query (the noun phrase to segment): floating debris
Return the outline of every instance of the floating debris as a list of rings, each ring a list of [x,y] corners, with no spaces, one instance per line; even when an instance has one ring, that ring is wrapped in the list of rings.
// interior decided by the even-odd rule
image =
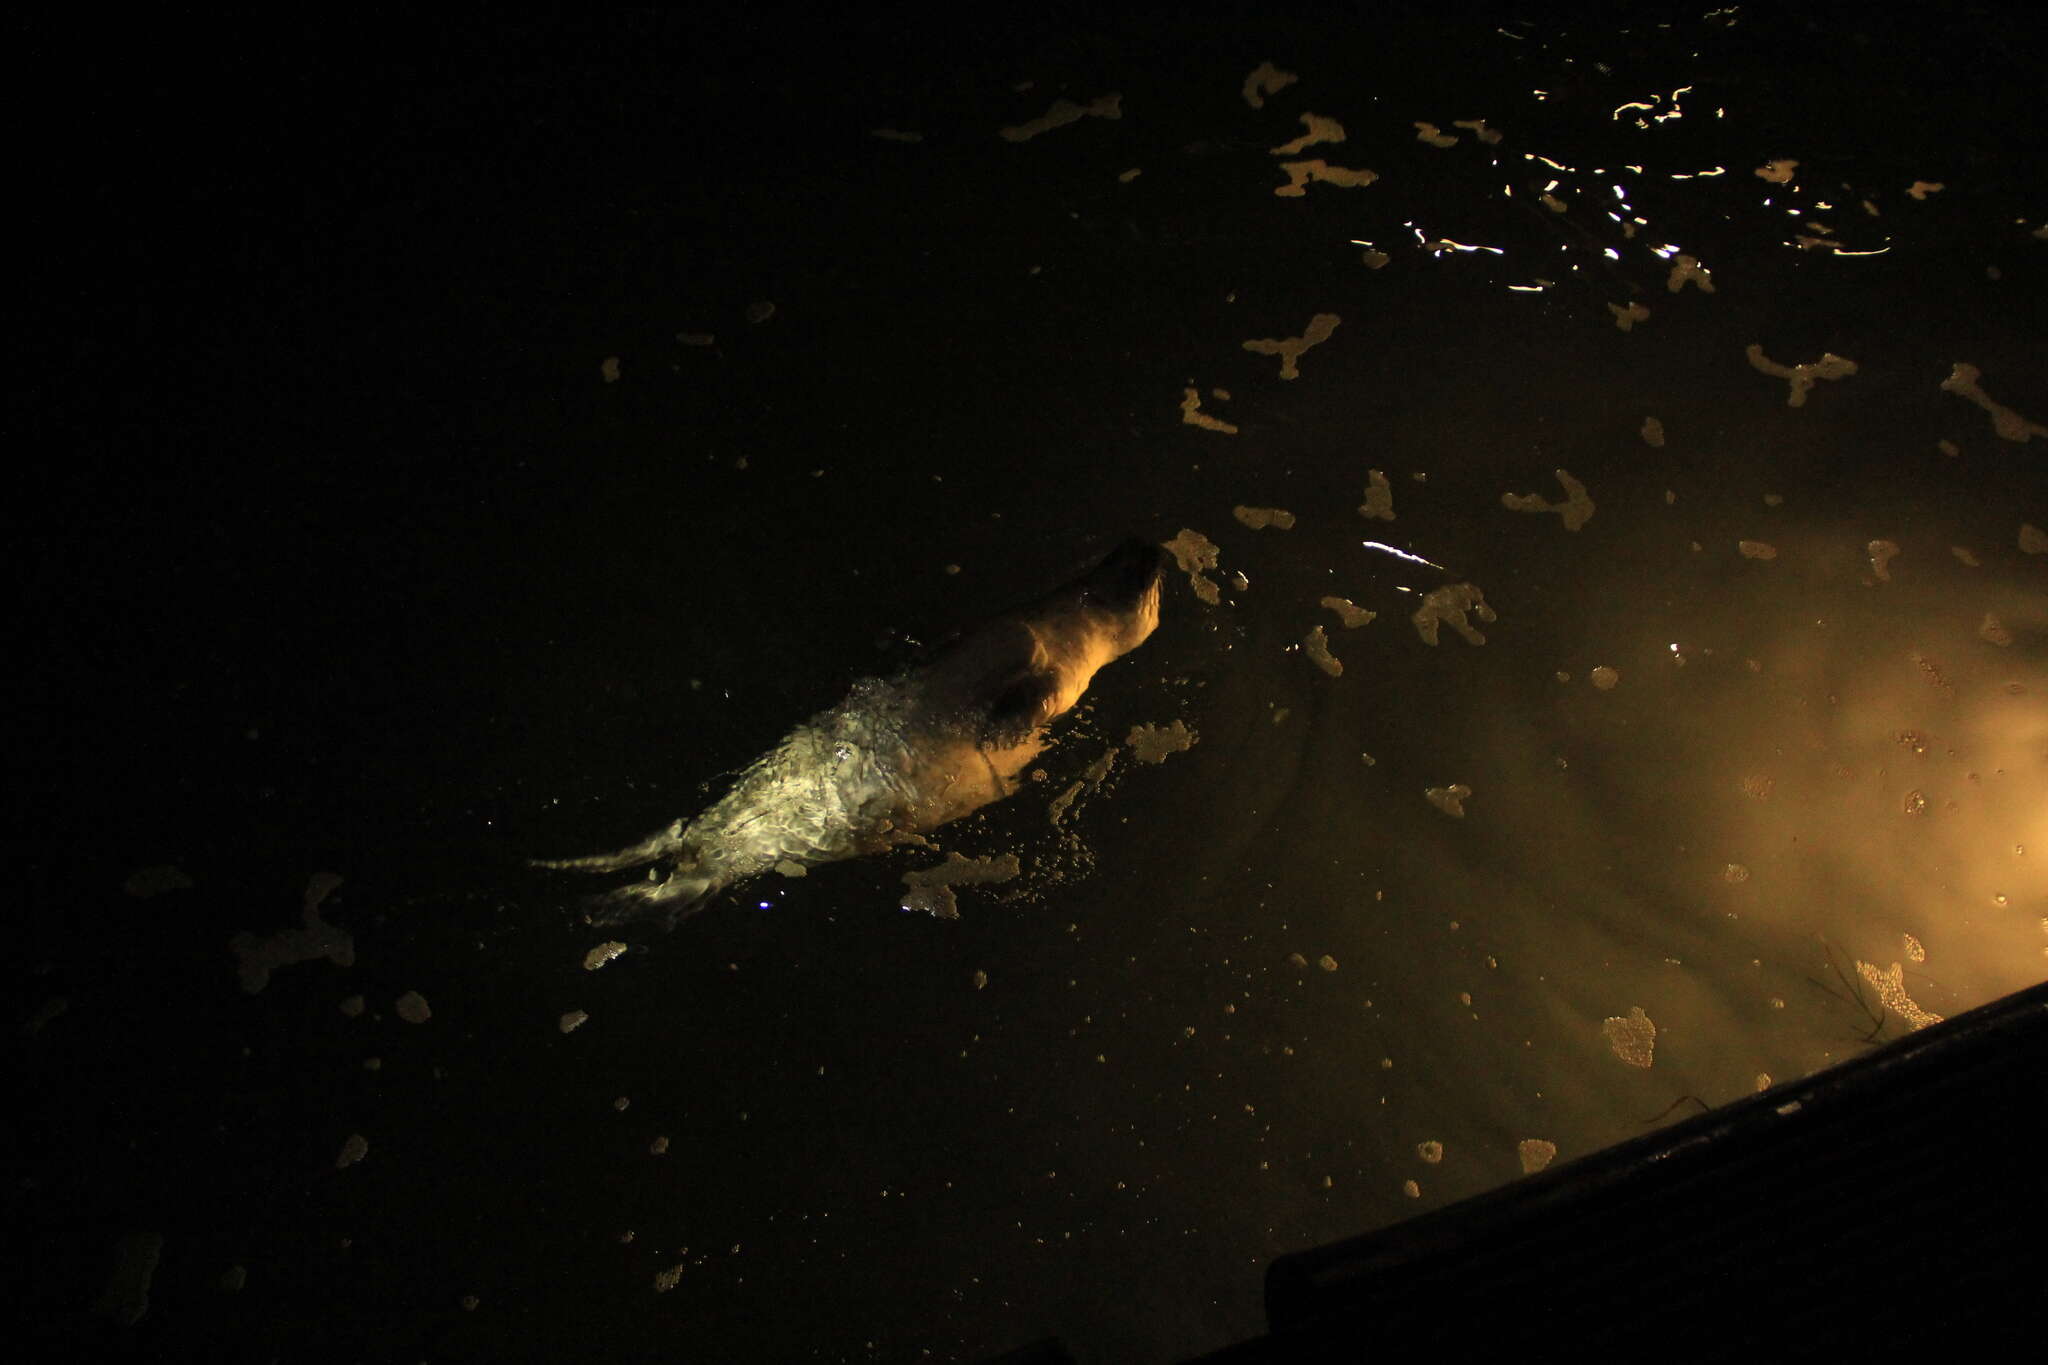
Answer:
[[[1652,1067],[1656,1032],[1655,1025],[1640,1006],[1633,1006],[1627,1016],[1612,1016],[1603,1021],[1601,1031],[1615,1056],[1625,1064],[1646,1069]]]
[[[1300,80],[1297,73],[1279,69],[1269,60],[1264,60],[1246,76],[1241,89],[1242,98],[1251,108],[1258,109],[1264,107],[1265,97],[1275,94]]]
[[[1279,356],[1281,360],[1279,377],[1285,381],[1299,378],[1298,359],[1304,352],[1326,341],[1341,323],[1341,316],[1331,313],[1316,313],[1311,319],[1303,334],[1298,337],[1250,339],[1241,343],[1242,349],[1258,354]]]
[[[1233,517],[1242,524],[1252,529],[1292,529],[1295,524],[1295,517],[1291,512],[1276,508],[1259,508],[1240,505],[1233,508]]]
[[[1627,305],[1608,304],[1607,307],[1614,318],[1617,329],[1625,333],[1631,331],[1635,323],[1648,320],[1651,315],[1651,310],[1642,304],[1633,302]]]
[[[1378,174],[1370,169],[1333,166],[1322,158],[1282,162],[1280,168],[1288,177],[1288,183],[1274,187],[1273,194],[1279,197],[1304,197],[1309,182],[1322,182],[1345,188],[1367,187],[1379,179]]]
[[[1433,646],[1438,645],[1439,624],[1447,624],[1471,645],[1484,645],[1486,637],[1468,622],[1466,614],[1476,615],[1481,622],[1491,623],[1497,620],[1497,615],[1485,602],[1481,591],[1475,584],[1463,583],[1440,587],[1425,595],[1422,606],[1410,617],[1423,643]]]
[[[1326,635],[1321,625],[1312,628],[1303,641],[1303,648],[1308,658],[1330,677],[1340,677],[1343,672],[1343,663],[1330,652]]]
[[[1364,518],[1391,521],[1395,519],[1390,484],[1381,470],[1368,470],[1369,481],[1364,503],[1357,509]]]
[[[928,913],[942,919],[957,919],[959,915],[957,899],[952,888],[957,885],[996,883],[1011,880],[1020,875],[1021,865],[1015,854],[969,859],[957,853],[949,853],[943,863],[905,873],[902,879],[906,888],[898,903],[903,910]]]
[[[1465,814],[1462,802],[1472,795],[1472,789],[1464,784],[1455,783],[1445,787],[1436,787],[1425,789],[1425,798],[1438,809],[1455,818],[1462,818]]]
[[[1202,571],[1217,568],[1221,548],[1198,532],[1188,528],[1184,528],[1161,547],[1174,556],[1177,566],[1189,576],[1190,585],[1199,600],[1212,605],[1220,603],[1220,587]]]
[[[1139,761],[1154,764],[1163,763],[1170,754],[1188,751],[1198,740],[1198,735],[1187,727],[1183,721],[1176,720],[1165,726],[1147,724],[1132,726],[1125,741]]]
[[[590,949],[583,958],[583,966],[586,971],[596,971],[628,952],[628,945],[618,941],[607,941]]]
[[[1903,1019],[1911,1030],[1917,1030],[1941,1021],[1943,1016],[1924,1010],[1906,992],[1903,982],[1903,965],[1895,961],[1887,970],[1858,959],[1856,966],[1858,973],[1877,993],[1882,1003]]]
[[[1501,504],[1510,510],[1539,513],[1557,511],[1566,530],[1576,532],[1595,514],[1596,506],[1587,494],[1584,485],[1561,467],[1553,472],[1568,496],[1563,502],[1553,503],[1536,494],[1502,494]]]
[[[1334,611],[1338,614],[1342,628],[1351,629],[1361,627],[1376,619],[1377,612],[1358,607],[1348,599],[1334,596],[1323,596],[1319,602],[1320,606]]]
[[[1098,97],[1084,105],[1065,98],[1056,99],[1045,114],[1023,123],[1004,127],[999,130],[999,137],[1014,143],[1026,141],[1048,131],[1075,123],[1085,117],[1096,117],[1111,120],[1121,119],[1120,93],[1112,92]]]
[[[324,921],[319,910],[323,902],[344,879],[332,872],[319,872],[310,877],[304,896],[300,928],[283,930],[262,939],[247,931],[235,933],[227,944],[237,959],[237,969],[242,989],[250,995],[264,990],[272,972],[278,968],[324,957],[339,967],[353,966],[356,957],[351,934]]]
[[[152,1230],[124,1233],[114,1244],[112,1266],[106,1283],[93,1305],[94,1312],[128,1326],[138,1324],[148,1311],[153,1278],[159,1264],[164,1243],[163,1235]]]
[[[1303,134],[1287,143],[1269,149],[1273,156],[1293,156],[1313,145],[1325,142],[1341,142],[1346,140],[1345,130],[1337,120],[1305,111],[1299,117],[1306,130]]]
[[[1236,434],[1239,429],[1236,425],[1222,419],[1210,416],[1201,412],[1201,398],[1198,389],[1191,385],[1184,388],[1180,408],[1182,423],[1225,434]],[[1219,395],[1224,391],[1216,390]]]
[[[1837,380],[1857,374],[1858,368],[1854,361],[1825,352],[1819,361],[1787,367],[1768,358],[1759,344],[1753,343],[1746,348],[1746,355],[1751,366],[1762,373],[1789,380],[1788,407],[1804,407],[1808,393],[1819,380]]]
[[[1689,282],[1701,291],[1710,294],[1715,292],[1711,271],[1702,266],[1698,260],[1689,254],[1679,254],[1673,258],[1672,268],[1667,277],[1666,286],[1669,292],[1676,294]]]

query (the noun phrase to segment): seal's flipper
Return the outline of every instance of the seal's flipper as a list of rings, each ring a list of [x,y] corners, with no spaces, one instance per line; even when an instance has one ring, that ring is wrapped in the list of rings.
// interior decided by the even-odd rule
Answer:
[[[675,870],[662,880],[634,883],[594,897],[586,903],[584,919],[594,926],[647,928],[664,935],[672,930],[678,922],[707,905],[715,888],[710,879]]]
[[[682,856],[663,879],[637,882],[586,899],[583,919],[598,926],[648,926],[666,934],[681,919],[705,905],[716,888],[711,878],[696,875],[696,860],[685,851],[683,822],[678,821],[637,843],[609,853],[559,860],[531,860],[531,866],[588,873],[612,873]]]
[[[683,822],[677,821],[636,844],[612,852],[575,858],[554,860],[529,860],[531,866],[553,869],[596,873],[613,872],[644,865],[675,852],[682,844]]]

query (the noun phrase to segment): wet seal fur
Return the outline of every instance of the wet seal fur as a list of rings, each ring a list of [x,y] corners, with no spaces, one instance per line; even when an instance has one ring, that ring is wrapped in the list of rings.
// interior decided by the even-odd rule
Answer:
[[[596,897],[585,917],[596,925],[647,924],[665,931],[725,890],[787,863],[805,867],[876,853],[924,834],[1013,793],[1024,769],[1046,748],[1048,724],[1075,706],[1097,670],[1145,642],[1158,623],[1165,552],[1135,539],[1124,544],[1086,573],[1037,601],[963,632],[927,664],[886,679],[861,679],[840,704],[811,718],[742,771],[728,793],[690,821],[679,820],[636,844],[606,854],[536,862],[535,866],[604,874],[657,863],[668,870]]]

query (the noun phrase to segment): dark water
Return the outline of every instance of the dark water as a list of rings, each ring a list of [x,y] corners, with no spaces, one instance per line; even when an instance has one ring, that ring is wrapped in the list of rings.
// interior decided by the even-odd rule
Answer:
[[[67,122],[31,155],[53,380],[21,404],[24,724],[13,991],[26,1102],[12,1204],[36,1337],[59,1349],[169,1358],[547,1359],[666,1352],[720,1359],[969,1359],[1056,1332],[1082,1360],[1167,1360],[1255,1333],[1261,1267],[1277,1254],[1393,1222],[1822,1066],[2048,975],[2048,355],[2038,49],[1986,11],[1913,28],[1835,8],[1743,8],[1649,20],[1058,22],[988,34],[634,20],[376,32],[39,34],[24,46]],[[939,837],[965,856],[1019,855],[1019,881],[963,891],[957,922],[895,909],[914,853],[769,879],[592,974],[569,885],[519,860],[614,846],[689,812],[792,724],[952,629],[1039,593],[1124,537],[1187,531],[1219,547],[1214,605],[1177,573],[1153,641],[1103,672],[1030,791]],[[1410,618],[1428,592],[1474,584],[1494,616],[1428,645]],[[286,939],[320,875],[351,966]],[[1379,178],[1276,197],[1282,161],[1317,159]],[[1290,378],[1246,341],[1304,337],[1319,313],[1339,320]],[[1151,766],[1123,744],[1133,726],[1183,723],[1197,742]],[[1046,803],[1114,748],[1113,776],[1055,830]],[[1504,493],[1567,502],[1561,469],[1595,505],[1585,522],[1503,506]],[[237,979],[236,932],[278,950],[260,991]],[[999,130],[1115,94],[1113,109],[1013,140]],[[1781,367],[1852,361],[1793,405]],[[1251,105],[1245,83],[1263,61],[1298,77]],[[1345,137],[1276,156],[1315,113]],[[1244,525],[1237,507],[1291,512],[1291,529]],[[1330,677],[1302,646],[1316,627],[1343,671]],[[1182,421],[1188,390],[1231,434]],[[1361,515],[1379,470],[1394,519]],[[1347,630],[1325,595],[1378,613]]]

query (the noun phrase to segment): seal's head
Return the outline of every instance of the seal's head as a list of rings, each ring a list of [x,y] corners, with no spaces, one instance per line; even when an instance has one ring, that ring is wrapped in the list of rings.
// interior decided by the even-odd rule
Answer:
[[[1040,723],[1064,713],[1077,702],[1097,670],[1141,645],[1157,628],[1166,553],[1158,546],[1131,539],[1123,544],[1095,567],[1015,616],[1028,629],[1033,644],[1030,671],[1040,681],[1045,696],[1038,717]]]
[[[1093,629],[1109,637],[1115,648],[1110,658],[1118,657],[1143,643],[1158,625],[1161,589],[1167,556],[1162,547],[1135,539],[1126,541],[1090,571],[1054,595],[1073,595],[1075,610],[1091,618]]]
[[[975,716],[984,744],[1007,749],[1038,741],[1037,730],[1074,707],[1099,669],[1141,645],[1158,626],[1165,554],[1159,547],[1134,540],[1125,543],[1092,568],[1032,604],[1007,613],[960,637],[933,663],[917,675],[917,690],[928,713],[947,718]]]

